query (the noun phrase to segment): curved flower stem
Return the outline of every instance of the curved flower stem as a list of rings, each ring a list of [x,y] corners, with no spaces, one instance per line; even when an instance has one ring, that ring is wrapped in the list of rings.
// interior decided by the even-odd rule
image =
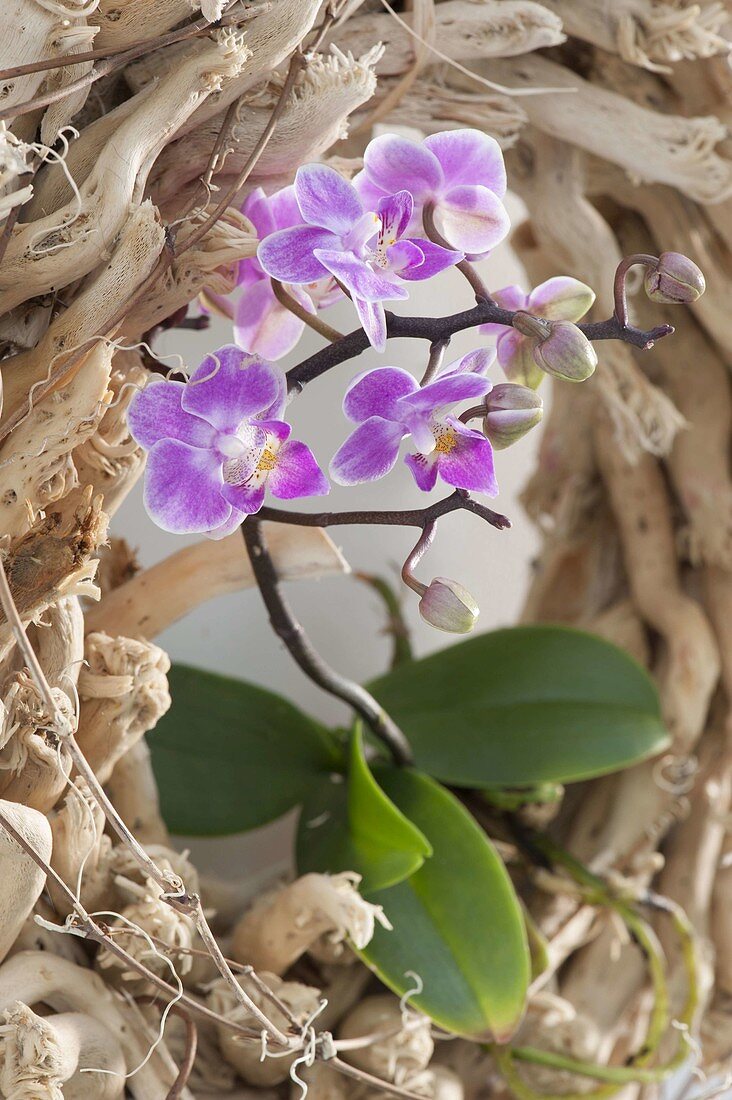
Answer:
[[[411,749],[403,733],[373,697],[361,686],[345,678],[329,667],[315,650],[282,593],[278,576],[268,550],[260,519],[250,515],[243,523],[241,528],[254,574],[274,631],[282,640],[296,662],[306,675],[325,691],[350,705],[365,721],[376,737],[386,745],[396,763],[404,766],[412,764]]]
[[[425,525],[417,542],[403,564],[401,572],[402,579],[409,588],[421,597],[426,593],[427,587],[414,576],[414,569],[419,563],[432,544],[436,531],[436,520],[431,520]]]
[[[288,511],[270,507],[263,507],[258,514],[259,519],[302,526],[325,527],[343,525],[361,525],[408,526],[424,527],[432,521],[452,512],[460,510],[471,512],[499,530],[511,528],[511,522],[507,517],[473,500],[469,495],[456,490],[451,495],[421,509],[386,511],[373,510],[311,513]]]
[[[449,337],[431,344],[429,357],[426,369],[419,385],[423,387],[433,380],[440,369],[444,358],[445,351],[450,341]]]
[[[344,334],[305,309],[285,288],[279,280],[271,278],[271,285],[276,298],[286,309],[302,321],[310,328],[318,333],[330,342],[334,342],[343,339]]]
[[[658,263],[658,258],[651,255],[638,253],[624,258],[619,263],[615,273],[613,287],[614,295],[615,315],[620,323],[625,327],[629,326],[626,286],[627,276],[631,268],[637,265],[652,266]]]
[[[398,316],[387,311],[387,338],[401,338],[424,339],[436,344],[459,332],[488,323],[496,323],[513,328],[514,311],[505,310],[489,302],[482,302],[469,310],[439,318]],[[363,329],[359,328],[307,358],[287,372],[288,388],[291,393],[298,393],[309,383],[336,366],[357,357],[370,347],[369,340]],[[607,320],[593,323],[582,323],[577,326],[590,341],[617,339],[648,351],[657,340],[673,333],[673,327],[665,324],[645,331],[623,323],[614,315]]]
[[[455,266],[467,280],[474,292],[476,300],[479,304],[482,302],[493,303],[494,301],[482,279],[471,262],[465,259]],[[440,234],[435,225],[433,204],[427,203],[423,210],[423,221],[426,234],[430,240],[444,248],[454,250],[448,241]]]

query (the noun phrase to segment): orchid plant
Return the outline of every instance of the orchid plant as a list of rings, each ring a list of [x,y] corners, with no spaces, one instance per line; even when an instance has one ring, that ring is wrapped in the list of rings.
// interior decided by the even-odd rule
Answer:
[[[655,692],[643,673],[613,647],[580,633],[541,628],[484,634],[425,661],[405,661],[366,690],[330,669],[312,647],[281,591],[261,520],[321,527],[349,523],[415,526],[421,533],[401,572],[427,624],[455,634],[469,633],[479,614],[474,600],[458,581],[440,576],[425,584],[415,574],[444,516],[463,509],[501,530],[510,522],[471,494],[493,498],[499,493],[494,452],[513,444],[541,421],[539,388],[546,374],[565,382],[585,382],[599,365],[594,342],[615,338],[644,349],[672,331],[667,325],[643,332],[628,322],[624,277],[636,262],[646,267],[646,293],[655,301],[692,302],[704,289],[702,273],[682,255],[630,256],[617,269],[615,311],[607,321],[582,322],[595,299],[592,289],[570,276],[555,276],[528,292],[515,285],[490,293],[476,269],[507,236],[506,172],[497,141],[473,129],[437,133],[419,142],[388,134],[372,140],[352,181],[327,163],[299,167],[293,184],[271,195],[253,190],[241,208],[259,239],[256,257],[240,261],[232,343],[211,352],[186,381],[153,380],[129,405],[130,434],[148,453],[144,503],[153,521],[168,532],[224,538],[239,528],[273,627],[303,670],[320,686],[350,705],[358,721],[345,739],[255,688],[186,669],[176,679],[177,705],[155,734],[153,752],[168,822],[181,832],[225,832],[255,827],[296,805],[303,807],[296,859],[301,870],[356,871],[368,900],[383,907],[392,930],[380,929],[361,954],[389,986],[404,996],[416,952],[423,989],[411,999],[446,1030],[506,1041],[521,1019],[530,975],[527,929],[511,880],[491,843],[445,785],[479,791],[485,804],[545,800],[560,784],[614,770],[659,751],[667,743]],[[386,362],[354,376],[344,389],[343,413],[354,429],[330,457],[289,436],[288,407],[306,385],[370,347],[383,354],[392,336],[425,341],[429,347],[420,376]],[[388,477],[405,443],[404,460],[420,492],[430,493],[440,479],[451,494],[408,511],[301,512],[270,507],[265,501],[325,496],[331,479],[350,487]],[[457,267],[475,294],[475,304],[461,313],[437,318],[394,315],[384,305],[408,299],[410,283],[439,276]],[[325,333],[317,312],[350,298],[359,324],[286,372],[277,363],[295,348],[306,326]],[[468,328],[477,333],[474,350],[446,366],[443,359],[451,336]],[[202,767],[196,757],[212,726],[228,749]],[[297,756],[282,790],[276,774],[289,745]],[[267,785],[250,776],[252,759],[273,772]],[[603,729],[587,728],[587,710],[603,714]],[[460,893],[460,913],[445,907],[444,899]],[[594,674],[599,663],[611,671],[606,683]],[[363,725],[379,749],[364,748]],[[211,778],[210,798],[193,797]],[[259,714],[269,735],[256,741]],[[200,725],[200,699],[206,699],[204,729]]]

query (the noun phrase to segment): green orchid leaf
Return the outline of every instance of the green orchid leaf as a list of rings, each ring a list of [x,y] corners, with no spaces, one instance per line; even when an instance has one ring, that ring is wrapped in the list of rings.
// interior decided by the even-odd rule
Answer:
[[[473,1036],[491,1035],[503,1040],[513,1033],[522,1015],[531,969],[526,931],[520,905],[504,865],[488,838],[457,799],[438,783],[417,772],[384,765],[373,770],[381,789],[424,834],[434,852],[409,879],[389,888],[366,894],[369,901],[382,905],[393,930],[378,928],[372,941],[360,954],[388,987],[401,996],[414,988],[416,974],[422,991],[409,997],[411,1003],[448,1031]]]
[[[334,774],[324,777],[305,801],[300,817],[297,839],[297,864],[299,872],[315,871],[326,872],[355,871],[362,876],[361,891],[382,889],[402,881],[419,868],[432,851],[429,842],[382,791],[371,772],[364,755],[360,725],[356,725],[351,741],[348,772],[345,783],[342,776]]]
[[[169,677],[173,705],[149,736],[153,765],[160,792],[162,815],[171,832],[188,835],[223,835],[245,831],[270,822],[303,801],[313,784],[342,763],[336,743],[327,731],[280,696],[244,682],[179,664],[172,667]]]
[[[596,636],[565,627],[535,626],[499,630],[464,641],[428,657],[399,667],[371,684],[370,690],[408,736],[419,768],[444,782],[467,787],[517,787],[576,781],[621,769],[661,751],[668,743],[656,690],[648,674],[625,652]]]

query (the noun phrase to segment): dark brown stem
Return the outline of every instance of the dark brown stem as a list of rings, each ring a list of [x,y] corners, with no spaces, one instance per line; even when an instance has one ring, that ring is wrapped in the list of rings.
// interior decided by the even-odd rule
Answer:
[[[622,327],[629,327],[626,286],[627,276],[631,268],[637,265],[654,266],[658,263],[658,258],[648,254],[639,253],[623,258],[618,265],[615,273],[613,286],[614,296],[615,315]]]
[[[415,526],[423,528],[431,522],[454,511],[465,510],[477,516],[499,530],[510,529],[511,523],[507,517],[475,501],[467,494],[457,490],[451,495],[421,509],[387,511],[373,510],[309,513],[287,511],[267,506],[262,508],[258,514],[259,519],[301,526],[313,526],[322,527],[351,525]]]
[[[401,576],[404,584],[421,597],[427,592],[427,587],[414,576],[414,569],[419,563],[432,544],[436,531],[437,520],[433,519],[426,523],[417,542],[407,557],[402,567]]]
[[[179,1100],[189,1081],[195,1062],[197,1052],[198,1036],[196,1024],[187,1013],[178,1010],[176,1005],[170,1010],[184,1021],[186,1034],[184,1054],[176,1079],[167,1095],[166,1100]]]
[[[496,323],[513,328],[514,311],[506,310],[485,301],[466,311],[440,318],[398,316],[386,311],[387,338],[408,338],[429,340],[433,345],[459,332],[488,323]],[[363,329],[359,328],[346,335],[343,339],[320,350],[287,372],[289,392],[299,392],[309,383],[336,366],[357,357],[370,347],[369,340]],[[646,331],[624,324],[614,315],[607,320],[594,323],[582,323],[577,326],[590,341],[617,339],[648,351],[656,341],[673,333],[674,329],[668,324]]]
[[[318,333],[330,342],[334,342],[343,338],[343,334],[307,310],[288,292],[280,281],[272,278],[271,285],[276,298],[285,308],[310,328]]]
[[[269,615],[271,625],[303,672],[323,690],[346,703],[363,719],[377,738],[387,747],[396,763],[407,766],[412,763],[411,749],[403,733],[366,689],[342,676],[326,664],[313,646],[283,595],[277,573],[268,550],[260,519],[250,515],[242,525],[242,531],[255,578]]]
[[[444,357],[445,350],[449,344],[449,339],[437,341],[431,345],[429,357],[426,369],[420,383],[421,386],[425,386],[434,379],[441,367]]]

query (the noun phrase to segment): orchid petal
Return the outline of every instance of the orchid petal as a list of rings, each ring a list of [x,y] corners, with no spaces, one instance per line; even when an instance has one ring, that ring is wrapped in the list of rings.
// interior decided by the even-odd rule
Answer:
[[[144,504],[149,515],[163,530],[174,533],[202,533],[216,528],[229,519],[232,508],[220,493],[223,485],[221,460],[214,452],[196,449],[176,439],[162,439],[153,446],[149,454],[144,489]]]
[[[309,447],[299,441],[291,441],[284,444],[277,453],[276,464],[269,477],[269,487],[273,495],[281,499],[291,499],[300,497],[328,495],[330,488],[329,484]]]
[[[492,293],[492,296],[496,304],[501,308],[512,311],[528,309],[529,297],[519,285],[512,284]]]
[[[218,541],[226,537],[231,534],[241,526],[242,522],[246,519],[247,513],[242,512],[232,506],[230,518],[219,526],[206,532],[206,536],[213,541]]]
[[[269,202],[274,222],[274,229],[283,229],[301,224],[302,216],[298,205],[294,185],[289,185],[269,195]]]
[[[460,262],[465,258],[463,252],[447,249],[428,240],[420,238],[410,238],[399,243],[400,245],[407,244],[418,247],[423,256],[423,261],[416,269],[408,268],[399,271],[400,278],[408,280],[421,280],[429,278]]]
[[[259,262],[264,270],[271,276],[287,283],[308,283],[327,277],[328,273],[314,255],[316,249],[337,247],[338,239],[327,230],[309,226],[298,226],[275,232],[260,243],[257,254]]]
[[[436,484],[438,468],[436,453],[430,454],[409,454],[405,456],[405,462],[412,474],[418,487],[424,491],[431,491]]]
[[[571,277],[560,276],[548,279],[530,292],[526,309],[532,314],[553,320],[579,321],[591,307],[595,299],[595,293],[589,286]]]
[[[468,253],[483,253],[493,248],[507,236],[510,228],[510,220],[501,200],[486,187],[462,185],[454,188],[440,197],[434,208],[435,223],[441,235],[455,248]]]
[[[354,186],[331,167],[321,164],[310,164],[301,167],[297,170],[294,187],[298,205],[304,221],[312,225],[327,229],[338,235],[345,235],[359,219],[363,213],[362,203]]]
[[[359,319],[372,347],[378,351],[385,351],[387,335],[386,317],[384,307],[381,302],[368,302],[360,298],[353,298]]]
[[[463,185],[482,185],[501,198],[506,192],[507,180],[503,154],[497,140],[476,129],[459,129],[440,132],[425,138],[424,145],[437,159],[442,167],[447,188]]]
[[[265,496],[265,484],[267,480],[267,474],[256,474],[246,482],[242,484],[232,485],[227,484],[223,486],[222,492],[230,507],[239,512],[248,515],[254,514],[260,510],[264,502]]]
[[[271,234],[284,226],[276,222],[271,202],[262,188],[258,187],[247,196],[241,208],[242,213],[247,217],[252,224],[260,240]]]
[[[458,360],[443,368],[439,373],[438,377],[467,373],[482,375],[486,375],[489,369],[496,360],[496,350],[492,347],[476,349],[468,353]]]
[[[277,301],[268,278],[251,285],[243,292],[236,304],[233,327],[234,337],[238,346],[251,353],[260,355],[271,360],[277,360],[289,353],[297,344],[306,324]],[[289,291],[308,312],[315,313],[311,298],[298,287],[291,287]]]
[[[493,461],[493,450],[490,443],[481,432],[467,428],[457,418],[449,417],[447,422],[455,433],[456,439],[454,447],[450,450],[439,454],[438,463],[440,476],[446,483],[458,488],[483,492],[490,496],[497,496],[498,490]]]
[[[430,412],[464,400],[471,400],[485,395],[491,389],[491,382],[483,376],[470,373],[451,373],[442,376],[418,390],[414,393],[401,399],[397,407],[397,413]]]
[[[412,219],[414,205],[414,201],[410,192],[405,189],[379,200],[377,211],[381,219],[383,236],[387,238],[390,237],[396,240],[401,237]]]
[[[374,415],[357,427],[335,454],[330,464],[330,474],[336,482],[343,485],[352,485],[380,479],[390,472],[397,460],[401,440],[405,433],[403,426]]]
[[[182,405],[185,410],[204,418],[218,430],[224,432],[235,432],[243,420],[262,411],[276,401],[280,393],[282,372],[275,365],[247,354],[233,345],[227,345],[206,357],[191,377],[182,396]]]
[[[317,258],[350,292],[354,296],[369,302],[378,302],[384,300],[402,300],[408,298],[408,291],[392,282],[376,272],[365,262],[352,253],[318,248],[315,254]]]
[[[172,381],[158,381],[150,384],[143,390],[134,395],[129,407],[127,416],[130,433],[138,444],[148,450],[159,441],[166,438],[172,438],[199,448],[209,448],[212,444],[216,433],[208,422],[183,410],[181,400],[185,390],[185,384]]]
[[[392,271],[401,278],[408,279],[417,279],[421,277],[419,272],[424,264],[425,257],[424,253],[418,245],[408,240],[402,240],[386,247],[386,270]]]
[[[369,180],[388,193],[395,193],[407,187],[416,201],[423,201],[437,194],[444,183],[444,175],[437,157],[422,145],[393,134],[386,134],[373,139],[366,148],[364,155],[364,171]]]
[[[350,420],[356,423],[362,422],[374,416],[398,422],[396,407],[399,399],[415,392],[418,388],[417,382],[409,372],[400,368],[392,367],[382,367],[363,372],[352,381],[345,395],[343,403],[343,411]]]

